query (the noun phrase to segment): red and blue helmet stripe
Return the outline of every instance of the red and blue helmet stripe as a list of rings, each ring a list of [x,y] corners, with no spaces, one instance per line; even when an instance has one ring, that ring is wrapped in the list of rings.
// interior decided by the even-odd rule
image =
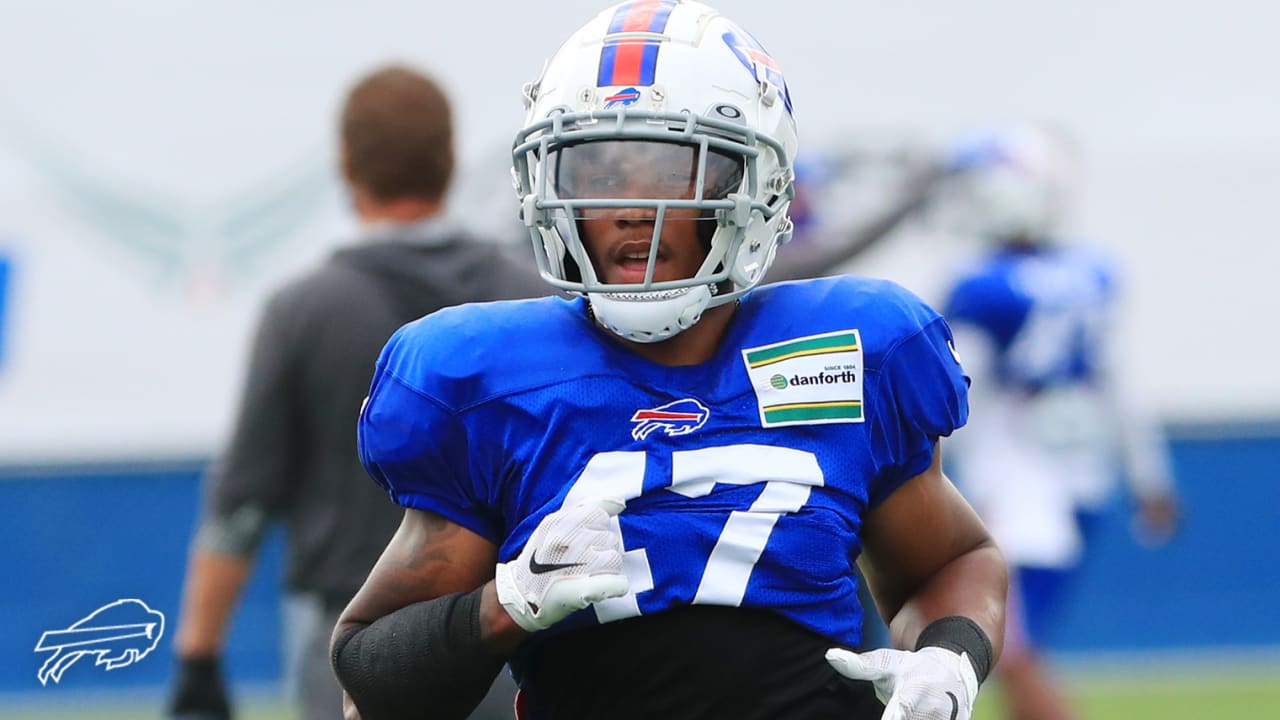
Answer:
[[[597,82],[597,86],[650,86],[654,84],[657,60],[661,42],[657,39],[622,38],[611,40],[609,36],[633,33],[660,33],[664,31],[676,0],[636,0],[617,7],[610,23],[601,53]]]

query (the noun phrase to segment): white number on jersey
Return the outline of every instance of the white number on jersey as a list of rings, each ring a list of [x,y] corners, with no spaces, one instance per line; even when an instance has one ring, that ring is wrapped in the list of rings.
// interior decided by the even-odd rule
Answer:
[[[717,483],[733,485],[765,484],[765,488],[749,508],[731,511],[705,566],[693,603],[740,606],[752,571],[767,544],[780,515],[800,510],[810,497],[811,488],[825,484],[821,469],[813,453],[775,446],[743,444],[674,452],[672,456],[672,478],[667,490],[691,499],[709,495]],[[638,497],[643,489],[646,455],[642,450],[599,453],[591,459],[566,496],[565,506],[589,497],[613,497],[626,501]],[[625,552],[622,565],[632,587],[628,595],[595,604],[597,618],[603,622],[641,615],[635,595],[653,588],[650,560],[644,547]],[[611,520],[620,530],[620,521],[616,517]]]

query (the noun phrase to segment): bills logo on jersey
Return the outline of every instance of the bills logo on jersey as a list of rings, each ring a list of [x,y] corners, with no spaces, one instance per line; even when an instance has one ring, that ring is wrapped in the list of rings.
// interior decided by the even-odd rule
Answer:
[[[604,108],[609,108],[617,106],[629,106],[634,104],[640,99],[641,95],[640,91],[634,87],[630,87],[619,91],[609,96],[604,99]]]
[[[792,113],[792,101],[781,68],[777,63],[751,35],[726,32],[721,37],[738,59],[753,75],[758,82],[767,81],[777,87],[788,113]]]
[[[630,422],[637,423],[631,434],[636,441],[643,440],[655,431],[660,429],[670,436],[686,435],[699,429],[705,424],[709,416],[709,409],[697,400],[690,398],[684,398],[655,408],[639,410],[634,413]]]

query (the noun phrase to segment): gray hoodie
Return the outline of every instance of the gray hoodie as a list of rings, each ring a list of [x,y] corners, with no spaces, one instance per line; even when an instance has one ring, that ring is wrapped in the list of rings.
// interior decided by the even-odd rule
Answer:
[[[225,524],[237,517],[283,518],[287,525],[287,584],[291,590],[317,594],[332,608],[345,604],[362,583],[398,525],[402,512],[366,475],[357,456],[356,424],[380,349],[399,326],[441,308],[463,302],[508,299],[550,294],[553,290],[537,277],[531,256],[524,266],[509,258],[500,247],[466,237],[437,224],[376,229],[366,241],[337,251],[324,263],[276,291],[268,301],[254,341],[239,412],[229,445],[205,476],[205,515]],[[419,236],[402,236],[410,230],[422,230]]]

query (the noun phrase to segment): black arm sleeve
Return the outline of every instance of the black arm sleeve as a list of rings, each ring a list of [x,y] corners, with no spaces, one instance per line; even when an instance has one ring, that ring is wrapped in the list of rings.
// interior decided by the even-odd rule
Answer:
[[[455,593],[404,607],[364,627],[349,631],[335,640],[331,659],[336,675],[365,720],[438,720],[466,718],[487,692],[506,660],[490,653],[481,645],[479,613],[481,589],[466,593]]]
[[[994,654],[992,645],[987,635],[977,623],[969,618],[961,616],[947,616],[931,623],[920,633],[915,650],[928,646],[940,647],[966,656],[972,665],[979,684],[984,682],[991,669]]]

